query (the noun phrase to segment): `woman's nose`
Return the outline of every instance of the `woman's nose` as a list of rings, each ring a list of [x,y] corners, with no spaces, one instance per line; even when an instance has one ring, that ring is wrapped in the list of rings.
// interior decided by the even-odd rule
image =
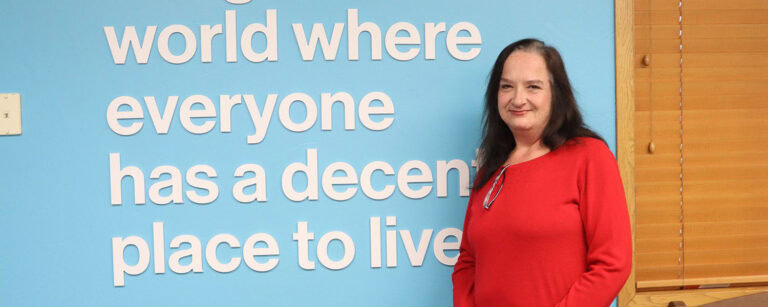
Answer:
[[[511,101],[514,106],[523,106],[521,105],[525,104],[525,96],[523,91],[518,88],[519,89],[515,89],[514,95],[512,97]]]

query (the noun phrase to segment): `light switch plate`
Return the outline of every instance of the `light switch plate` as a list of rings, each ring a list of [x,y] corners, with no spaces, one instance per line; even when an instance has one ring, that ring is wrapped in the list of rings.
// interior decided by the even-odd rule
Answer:
[[[19,93],[11,93],[9,94],[0,94],[0,136],[5,135],[19,135],[22,133],[21,118],[21,99]]]

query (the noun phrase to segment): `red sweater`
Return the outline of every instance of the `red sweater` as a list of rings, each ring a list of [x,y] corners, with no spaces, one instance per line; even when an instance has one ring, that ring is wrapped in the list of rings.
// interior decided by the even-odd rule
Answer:
[[[474,190],[470,196],[460,248],[460,254],[453,273],[454,306],[609,306],[629,276],[632,258],[631,233],[625,197],[616,161],[607,146],[599,140],[588,138],[578,138],[538,158],[506,168],[503,188],[488,211],[483,206],[483,200],[500,169],[496,171],[489,181],[480,189]]]

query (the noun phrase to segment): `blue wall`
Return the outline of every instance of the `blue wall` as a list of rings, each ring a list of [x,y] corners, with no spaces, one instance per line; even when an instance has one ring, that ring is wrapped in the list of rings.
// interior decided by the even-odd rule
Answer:
[[[504,45],[524,37],[538,37],[561,50],[587,122],[615,148],[613,3],[488,1],[478,4],[462,1],[313,2],[257,1],[236,6],[225,1],[42,1],[3,1],[0,5],[0,92],[22,95],[23,135],[0,137],[0,305],[23,305],[254,304],[265,306],[291,305],[448,306],[451,301],[451,266],[438,262],[433,241],[442,229],[461,228],[467,197],[462,196],[458,171],[449,172],[446,197],[437,197],[438,161],[461,160],[470,165],[479,142],[483,90],[492,62]],[[331,162],[348,162],[359,178],[364,167],[373,161],[384,161],[396,171],[409,160],[423,161],[433,174],[431,182],[410,184],[410,188],[432,187],[426,197],[408,198],[397,186],[397,176],[375,172],[370,183],[377,191],[394,184],[394,193],[380,201],[367,196],[358,185],[335,186],[336,191],[358,188],[351,200],[337,201],[328,197],[319,183],[317,200],[291,201],[280,186],[284,168],[295,162],[306,163],[308,149],[316,149],[319,178]],[[256,260],[280,259],[277,266],[267,272],[255,272],[243,262],[230,273],[218,273],[206,262],[206,243],[217,234],[232,234],[241,245],[256,232],[271,235],[279,247],[279,256],[259,256]],[[248,60],[240,50],[240,35],[249,23],[264,23],[269,9],[276,13],[277,60],[255,63]],[[247,136],[255,132],[245,101],[231,109],[231,132],[222,132],[219,95],[252,95],[261,111],[270,93],[278,97],[263,141],[248,145]],[[480,54],[461,61],[446,48],[446,31],[436,37],[434,59],[425,59],[425,23],[442,23],[449,29],[462,21],[477,27],[482,43],[457,47],[461,53],[480,47]],[[334,22],[345,24],[335,61],[325,61],[318,45],[313,61],[303,61],[291,25],[302,24],[308,36],[313,23],[323,23],[329,35]],[[124,274],[124,286],[114,285],[113,238],[123,240],[136,235],[146,242],[150,253],[147,269],[138,275]],[[134,26],[142,39],[148,26],[158,26],[147,64],[138,64],[133,50],[127,54],[125,64],[115,64],[104,27],[114,27],[118,43],[128,26]],[[280,102],[290,93],[305,93],[318,105],[318,120],[305,132],[293,132],[285,128],[278,117]],[[196,36],[195,55],[182,64],[172,64],[158,52],[159,33],[172,24],[184,25]],[[348,235],[356,248],[353,261],[340,270],[329,269],[318,260],[316,248],[321,237],[334,230]],[[398,21],[413,24],[422,38],[418,55],[412,60],[396,60],[387,52],[384,42],[385,31]],[[369,35],[360,35],[360,61],[348,60],[347,9],[357,9],[359,23],[370,22],[381,28],[382,60],[372,60]],[[112,205],[110,179],[110,153],[120,154],[121,167],[135,166],[144,174],[146,204],[135,204],[132,179],[122,180],[122,205]],[[201,25],[223,25],[227,10],[235,11],[237,22],[237,59],[227,62],[224,33],[213,37],[211,62],[201,60]],[[241,179],[234,176],[236,167],[254,163],[265,169],[266,201],[239,202],[231,189]],[[170,248],[172,238],[182,235],[193,235],[202,243],[202,272],[175,273],[168,267],[171,254],[190,247]],[[216,118],[191,120],[195,126],[214,119],[214,129],[204,134],[189,133],[179,117],[182,102],[194,94],[209,97],[216,110]],[[387,267],[385,231],[409,231],[417,247],[424,229],[432,229],[422,266],[411,265],[401,234],[397,232],[397,266]],[[134,135],[120,136],[107,120],[108,106],[121,96],[134,97],[144,111],[144,120],[120,120],[120,125],[144,124]],[[356,116],[361,99],[371,92],[381,92],[391,99],[395,114],[371,116],[374,122],[394,119],[384,130],[372,131]],[[170,173],[150,180],[152,170],[165,164],[179,170],[183,203],[155,204],[148,194],[151,186],[169,181]],[[321,131],[321,94],[347,92],[355,101],[355,130],[345,130],[341,104],[333,107],[331,130]],[[186,171],[196,165],[207,165],[217,173],[216,177],[197,176],[218,186],[218,198],[207,204],[194,204],[185,192],[208,193],[187,183]],[[143,97],[155,97],[161,113],[169,96],[179,96],[167,134],[157,133]],[[315,269],[301,269],[294,234],[300,222],[306,222],[315,239],[309,242],[308,258],[315,262]],[[156,274],[152,222],[164,223],[164,274]],[[371,267],[370,217],[380,217],[381,267]],[[246,247],[232,248],[222,244],[217,248],[221,263],[242,255]],[[328,244],[328,258],[340,262],[344,252],[340,240]],[[123,250],[126,266],[138,264],[139,248],[131,245]],[[179,55],[185,50],[181,33],[167,40],[172,54]],[[299,124],[308,112],[297,104],[290,108],[290,119]],[[255,34],[253,48],[259,53],[267,42],[263,35]],[[292,182],[298,191],[307,186],[307,177],[300,175]],[[396,216],[396,226],[385,226],[386,216]],[[172,188],[165,188],[158,194],[168,196]],[[180,262],[188,266],[190,256]]]

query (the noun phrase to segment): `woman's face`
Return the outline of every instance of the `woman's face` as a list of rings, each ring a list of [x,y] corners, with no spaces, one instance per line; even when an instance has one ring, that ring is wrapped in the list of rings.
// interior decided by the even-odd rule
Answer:
[[[540,137],[550,117],[552,96],[550,77],[545,61],[541,55],[525,51],[515,51],[506,59],[502,71],[498,94],[498,113],[514,135],[520,135],[530,133],[536,137]]]

